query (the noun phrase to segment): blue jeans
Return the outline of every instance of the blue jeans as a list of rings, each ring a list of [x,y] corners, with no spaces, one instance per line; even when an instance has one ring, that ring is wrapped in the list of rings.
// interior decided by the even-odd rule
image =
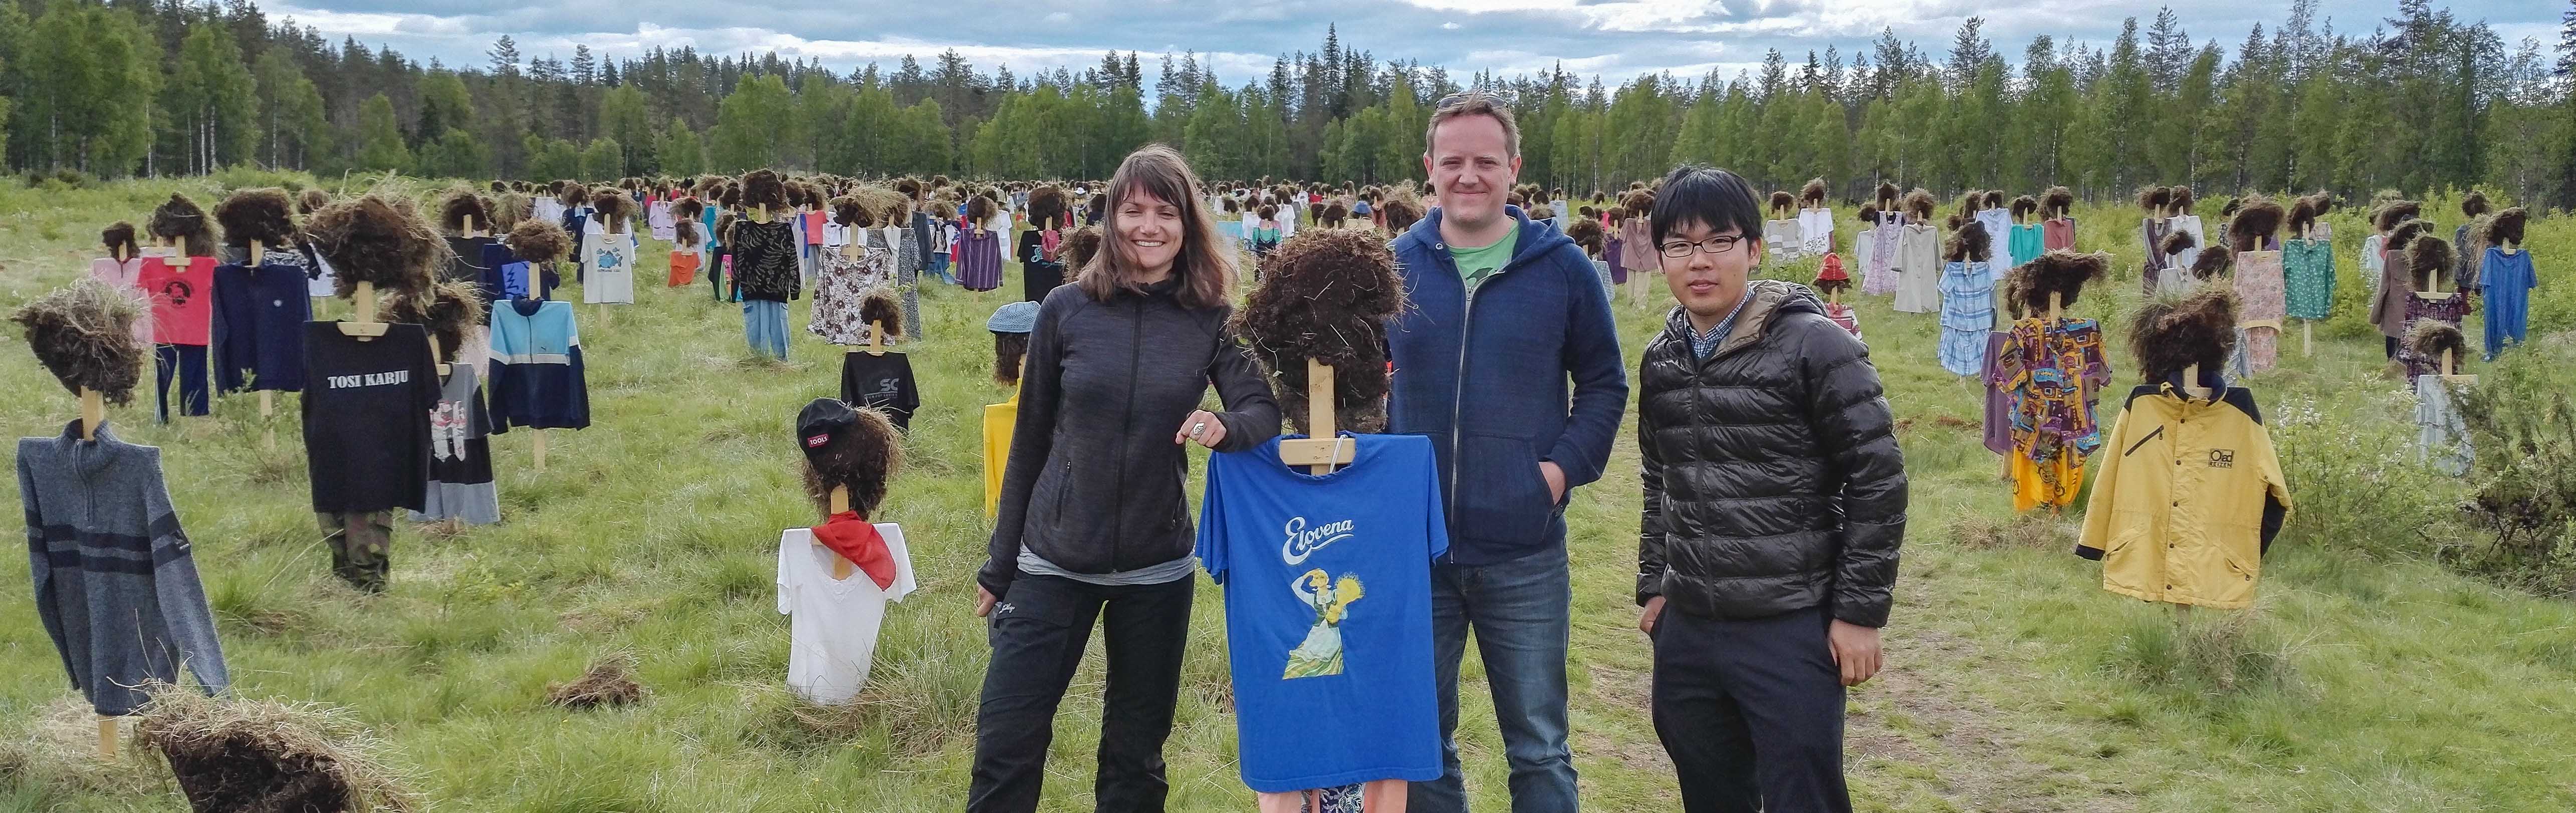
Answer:
[[[1412,813],[1463,813],[1467,808],[1455,735],[1458,718],[1458,673],[1468,632],[1473,629],[1487,678],[1510,772],[1509,785],[1514,813],[1569,813],[1578,809],[1577,778],[1568,743],[1568,695],[1566,674],[1570,635],[1570,578],[1567,554],[1562,546],[1515,560],[1480,566],[1437,563],[1431,575],[1434,652],[1445,770],[1443,778],[1409,785],[1408,810]]]
[[[787,358],[787,314],[784,302],[765,300],[745,300],[742,304],[747,342],[753,353],[781,360]]]
[[[930,273],[948,284],[956,284],[956,278],[949,272],[950,258],[950,252],[933,252],[929,266]]]

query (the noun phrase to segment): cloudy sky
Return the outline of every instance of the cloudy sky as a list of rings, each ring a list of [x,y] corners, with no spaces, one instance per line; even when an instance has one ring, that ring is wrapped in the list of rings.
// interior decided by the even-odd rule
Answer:
[[[887,2],[880,0],[601,0],[531,4],[520,0],[296,0],[263,4],[273,19],[289,17],[326,33],[395,48],[414,59],[481,67],[487,47],[502,34],[513,35],[523,54],[568,56],[576,44],[621,57],[660,45],[720,53],[775,52],[787,58],[817,58],[844,71],[874,60],[889,69],[907,52],[924,60],[953,47],[986,72],[1005,63],[1016,73],[1095,65],[1104,50],[1138,51],[1150,84],[1161,52],[1200,51],[1230,86],[1263,77],[1277,55],[1318,48],[1328,23],[1338,24],[1343,45],[1446,67],[1461,80],[1476,70],[1535,74],[1553,63],[1612,82],[1659,70],[1693,78],[1716,66],[1728,72],[1758,64],[1766,48],[1779,48],[1797,63],[1811,49],[1863,50],[1884,26],[1938,60],[1965,17],[1986,15],[1985,33],[2012,59],[2038,34],[2106,45],[2125,16],[2151,20],[2160,4],[2103,0],[2035,0],[2006,4],[1943,0],[1128,0],[1059,0],[1045,3]],[[2258,20],[2271,27],[2287,16],[2290,0],[2173,0],[2192,36],[2233,46]],[[2564,0],[2451,0],[2457,15],[2493,24],[2511,47],[2527,36],[2554,44]],[[2323,0],[2321,13],[2341,32],[2366,33],[2395,10],[2396,0]]]

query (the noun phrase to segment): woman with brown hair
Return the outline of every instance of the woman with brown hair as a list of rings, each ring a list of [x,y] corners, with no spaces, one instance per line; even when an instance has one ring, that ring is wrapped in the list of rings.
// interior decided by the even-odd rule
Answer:
[[[1045,295],[1029,335],[1019,400],[988,558],[978,573],[977,616],[987,617],[992,658],[983,683],[968,810],[1033,812],[1038,804],[1055,712],[1080,662],[1096,618],[1104,630],[1108,669],[1095,789],[1097,810],[1162,811],[1167,791],[1162,753],[1173,719],[1194,588],[1194,532],[1184,491],[1187,442],[1224,452],[1252,448],[1277,435],[1281,416],[1249,353],[1227,331],[1235,254],[1223,241],[1196,191],[1202,187],[1180,154],[1151,144],[1126,157],[1107,188],[1101,247],[1069,283]],[[1211,380],[1222,398],[1223,413],[1197,409]]]

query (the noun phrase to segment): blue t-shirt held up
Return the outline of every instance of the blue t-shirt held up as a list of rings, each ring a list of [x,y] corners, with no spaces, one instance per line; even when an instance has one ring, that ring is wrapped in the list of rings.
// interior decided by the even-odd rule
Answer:
[[[1216,583],[1224,585],[1230,660],[1236,699],[1241,776],[1255,792],[1294,792],[1386,779],[1429,781],[1443,775],[1433,672],[1429,590],[1430,564],[1448,545],[1432,446],[1424,435],[1342,435],[1355,445],[1354,462],[1321,477],[1280,463],[1278,437],[1254,449],[1210,456],[1196,553]]]

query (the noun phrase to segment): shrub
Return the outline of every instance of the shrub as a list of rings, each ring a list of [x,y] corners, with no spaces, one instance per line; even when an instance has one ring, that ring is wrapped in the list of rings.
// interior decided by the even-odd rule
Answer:
[[[2477,536],[2444,545],[2439,553],[2449,564],[2511,585],[2546,594],[2576,593],[2576,407],[2566,393],[2576,385],[2576,374],[2566,371],[2575,341],[2564,333],[2509,353],[2487,368],[2476,385],[2459,389],[2455,398],[2476,456],[2471,473],[2471,491],[2462,508],[2465,521]]]

